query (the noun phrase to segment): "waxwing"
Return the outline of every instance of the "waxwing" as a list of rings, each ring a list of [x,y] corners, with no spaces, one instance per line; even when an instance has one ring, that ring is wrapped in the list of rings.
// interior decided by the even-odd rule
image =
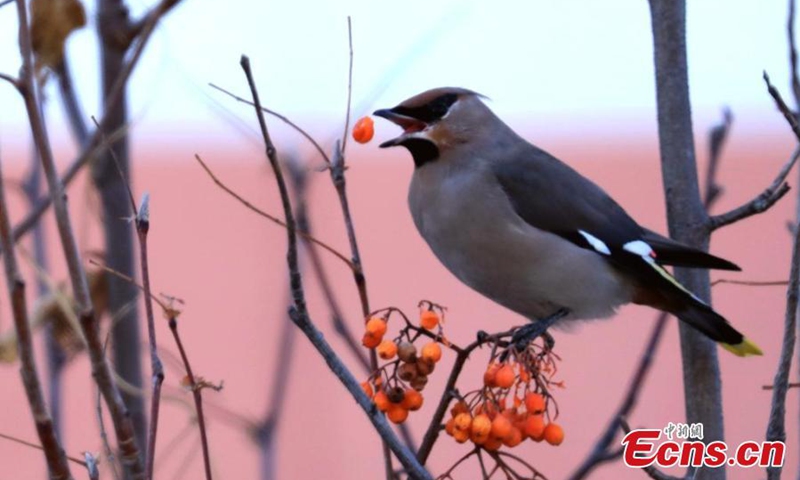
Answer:
[[[437,258],[461,281],[483,295],[535,322],[547,318],[560,325],[571,320],[608,317],[626,303],[644,304],[673,314],[738,356],[757,355],[762,352],[714,310],[675,280],[664,265],[729,270],[740,270],[735,264],[672,240],[638,225],[605,191],[561,161],[518,136],[484,104],[480,95],[462,88],[436,88],[410,98],[393,108],[373,112],[403,128],[401,136],[382,143],[381,147],[403,146],[411,153],[415,166],[407,199],[415,225]]]

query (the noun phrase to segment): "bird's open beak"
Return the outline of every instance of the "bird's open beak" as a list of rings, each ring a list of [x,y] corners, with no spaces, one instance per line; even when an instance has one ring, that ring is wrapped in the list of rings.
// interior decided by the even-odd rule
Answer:
[[[411,134],[422,131],[429,126],[428,124],[418,119],[397,113],[391,109],[382,109],[374,112],[373,115],[384,118],[394,123],[404,129],[403,134],[393,139],[386,141],[379,145],[380,148],[384,148],[401,145],[406,138]]]

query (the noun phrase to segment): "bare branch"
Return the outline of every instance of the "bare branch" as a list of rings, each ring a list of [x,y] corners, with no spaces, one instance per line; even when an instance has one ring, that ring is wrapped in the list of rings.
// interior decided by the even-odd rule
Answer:
[[[25,297],[25,284],[19,271],[14,245],[11,235],[11,228],[4,187],[0,173],[0,240],[7,254],[4,262],[6,282],[17,335],[17,346],[21,365],[20,373],[28,402],[47,463],[50,477],[54,479],[72,479],[66,456],[57,436],[50,416],[45,405],[43,392],[37,371],[28,315],[28,309]],[[25,9],[24,3],[20,0],[21,9]]]
[[[148,479],[153,479],[156,439],[160,407],[161,387],[165,377],[162,363],[158,355],[152,297],[150,285],[149,264],[148,258],[147,239],[150,226],[149,215],[150,211],[149,200],[149,194],[145,193],[142,198],[141,205],[137,212],[131,193],[131,208],[135,213],[136,230],[140,248],[140,263],[144,294],[144,298],[148,330],[148,341],[150,352],[152,383],[150,419],[146,455],[146,475]],[[123,178],[124,182],[131,192],[127,180]]]
[[[767,86],[768,91],[775,101],[776,105],[787,121],[796,137],[800,140],[800,126],[798,123],[797,119],[790,109],[786,104],[777,89],[771,83],[768,75],[765,70],[763,74],[763,78]]]
[[[410,477],[416,479],[430,479],[431,476],[396,436],[382,414],[377,410],[361,388],[359,383],[342,362],[313,323],[308,314],[297,254],[297,245],[294,215],[280,164],[277,159],[276,151],[269,135],[259,97],[250,66],[249,58],[242,56],[241,65],[247,78],[263,139],[267,157],[275,175],[284,211],[288,244],[287,262],[289,266],[290,284],[294,305],[288,312],[294,322],[304,333],[325,360],[331,370],[344,385],[364,411],[382,438],[388,445],[404,466]]]
[[[189,385],[191,389],[195,405],[203,455],[205,475],[206,480],[212,480],[212,475],[210,457],[202,399],[202,389],[197,377],[193,373],[189,360],[178,331],[177,320],[177,316],[173,313],[169,319],[169,327],[180,353],[187,375]]]
[[[717,183],[717,176],[718,168],[721,157],[721,151],[730,131],[733,119],[730,109],[726,107],[723,111],[723,121],[712,129],[709,136],[709,159],[706,177],[706,183],[704,203],[707,211],[710,211],[715,202],[723,192],[725,188]]]
[[[800,229],[797,229],[794,235],[789,285],[787,291],[787,299],[782,347],[777,370],[773,382],[774,387],[771,406],[766,435],[766,441],[786,441],[786,429],[785,425],[786,407],[786,396],[788,389],[790,370],[796,342],[798,305],[798,288],[800,288]],[[772,480],[780,479],[782,466],[769,466],[767,470],[767,479]]]
[[[129,42],[133,42],[138,37],[142,36],[149,24],[155,25],[160,19],[162,17],[168,13],[176,6],[180,3],[180,0],[162,0],[159,4],[152,8],[138,21],[129,26],[128,33]]]
[[[726,284],[748,286],[755,286],[759,287],[764,286],[784,286],[790,283],[786,280],[768,281],[749,281],[726,279],[718,279],[711,282],[712,287],[719,284]]]
[[[341,149],[343,153],[346,149],[351,115],[352,93],[353,63],[354,56],[353,55],[353,47],[352,26],[351,17],[347,16],[348,34],[349,56],[348,81],[347,94],[346,114],[343,134],[341,142]]]
[[[0,80],[6,81],[12,85],[15,89],[19,90],[20,86],[19,80],[11,75],[0,72]],[[12,2],[16,0],[8,0],[0,5],[1,6]]]
[[[129,468],[133,478],[138,480],[143,478],[144,470],[134,434],[133,425],[124,405],[104,354],[98,331],[99,327],[93,308],[88,286],[64,197],[64,188],[58,177],[48,136],[36,96],[32,59],[32,49],[25,2],[17,0],[20,38],[20,51],[23,63],[20,76],[21,89],[34,141],[39,152],[41,160],[54,206],[57,226],[72,285],[84,335],[86,339],[94,377],[109,408],[114,425],[119,447],[124,461]]]
[[[0,433],[0,438],[28,447],[44,451],[44,448],[40,445],[30,442],[21,439],[13,436]],[[86,462],[72,456],[66,455],[65,457],[67,460],[82,466],[82,467],[86,467]]]
[[[789,0],[789,8],[787,22],[787,31],[790,54],[791,80],[792,91],[794,96],[796,108],[800,108],[800,79],[798,79],[798,69],[797,48],[796,48],[794,27],[795,21],[795,0]]]
[[[728,212],[718,215],[712,216],[708,218],[708,228],[712,231],[743,219],[766,211],[785,195],[791,189],[785,181],[789,173],[800,157],[800,147],[797,147],[790,158],[783,166],[776,177],[770,185],[755,198],[744,204]]]

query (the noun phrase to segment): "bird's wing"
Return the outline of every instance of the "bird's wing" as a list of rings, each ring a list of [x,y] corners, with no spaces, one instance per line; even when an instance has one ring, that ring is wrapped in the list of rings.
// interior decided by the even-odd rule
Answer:
[[[645,228],[643,240],[649,244],[657,254],[656,259],[658,263],[665,265],[670,265],[682,267],[701,268],[738,271],[742,270],[737,265],[729,261],[683,244],[661,235]]]
[[[518,215],[533,227],[553,233],[582,247],[594,250],[613,261],[626,263],[630,255],[638,257],[647,252],[658,264],[688,267],[740,270],[735,264],[680,243],[639,226],[624,210],[621,206],[598,186],[546,152],[527,143],[524,148],[505,156],[502,160],[492,163],[491,168]]]

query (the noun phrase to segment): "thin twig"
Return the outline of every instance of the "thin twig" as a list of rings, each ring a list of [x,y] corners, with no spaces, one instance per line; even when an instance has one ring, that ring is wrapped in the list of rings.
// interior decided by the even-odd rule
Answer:
[[[423,465],[426,463],[434,445],[438,438],[447,409],[455,391],[455,386],[463,368],[472,351],[481,346],[489,342],[511,336],[515,330],[509,330],[495,334],[482,336],[464,348],[460,348],[454,345],[449,346],[456,352],[456,359],[452,368],[444,389],[443,393],[423,438],[422,443],[417,453],[417,457]]]
[[[309,141],[327,164],[331,163],[328,156],[319,144],[308,132],[297,125],[287,117],[277,112],[262,106],[261,105],[261,110],[266,113],[279,119],[292,128]],[[253,102],[249,100],[234,94],[228,90],[225,89],[210,82],[209,86],[223,93],[240,102],[251,106],[255,106]]]
[[[784,101],[779,92],[771,83],[768,75],[765,70],[763,74],[763,78],[767,86],[768,92],[775,101],[776,105],[787,121],[796,137],[800,140],[800,126],[797,119],[791,110]]]
[[[800,80],[798,77],[798,62],[796,45],[795,40],[794,26],[795,20],[795,0],[789,0],[789,8],[787,22],[787,31],[790,54],[791,80],[792,91],[794,96],[796,108],[800,107]]]
[[[351,114],[352,90],[353,68],[353,59],[354,61],[353,48],[352,24],[350,15],[347,17],[348,35],[349,57],[348,79],[346,111],[344,130],[341,142],[341,149],[344,153],[346,150]]]
[[[282,316],[278,348],[273,364],[273,372],[271,385],[268,389],[269,394],[267,411],[262,421],[254,433],[260,449],[261,480],[274,480],[276,476],[276,462],[275,441],[279,422],[282,417],[286,399],[289,390],[291,367],[297,329],[290,318]],[[286,162],[292,183],[295,203],[297,207],[297,226],[308,232],[306,201],[307,189],[307,179],[305,170],[298,165],[296,159],[290,158]]]
[[[19,90],[20,86],[19,80],[15,77],[8,74],[2,73],[0,71],[0,80],[6,81],[12,85],[15,89]],[[7,0],[0,5],[1,6],[12,2],[16,0]]]
[[[150,224],[150,215],[149,193],[144,193],[138,212],[132,202],[132,208],[135,213],[136,230],[140,248],[140,264],[145,300],[144,298],[148,330],[148,340],[150,352],[152,382],[151,403],[146,458],[146,473],[148,480],[153,478],[157,430],[158,426],[161,392],[161,387],[165,377],[162,363],[158,355],[153,308],[151,294],[148,255],[147,240]],[[129,190],[127,179],[123,179]]]
[[[75,91],[69,66],[69,62],[65,56],[60,63],[56,66],[54,70],[58,80],[59,91],[68,122],[79,147],[83,148],[88,144],[89,138],[88,128]]]
[[[177,319],[176,315],[170,315],[169,322],[169,326],[183,362],[194,400],[197,416],[198,426],[200,433],[201,446],[203,453],[205,476],[206,480],[212,480],[212,475],[210,457],[210,453],[205,422],[205,417],[203,412],[202,393],[202,388],[194,374],[186,352],[178,332]]]
[[[19,222],[13,229],[13,237],[16,243],[33,228],[52,203],[52,198],[49,194],[40,199],[27,213],[24,219]],[[66,169],[60,180],[64,187],[69,186],[73,180],[84,166],[91,160],[101,153],[107,148],[105,143],[102,142],[92,145],[90,141],[90,146],[85,149]],[[124,134],[125,130],[123,129],[114,132],[107,137],[111,143]]]
[[[367,286],[367,282],[360,254],[353,218],[351,213],[346,189],[344,143],[337,140],[335,143],[332,161],[329,165],[331,178],[339,199],[350,247],[352,260],[354,281],[358,292],[362,310],[363,321],[367,322],[369,316],[370,308]],[[387,480],[392,479],[394,470],[388,444],[384,441],[382,445],[384,459],[385,475]],[[350,41],[349,76],[348,84],[351,91],[353,64],[351,22],[348,16],[348,29]],[[374,349],[369,352],[370,366],[373,371],[378,369],[377,355]],[[348,95],[346,129],[349,121],[350,111],[350,95]],[[345,130],[345,139],[348,134]]]
[[[726,107],[723,111],[723,121],[712,129],[709,136],[709,159],[706,177],[706,183],[704,203],[707,211],[710,211],[715,202],[724,191],[724,187],[717,183],[717,174],[719,165],[721,158],[721,151],[726,141],[729,134],[733,119],[730,109]]]
[[[654,359],[656,351],[667,323],[668,317],[667,313],[660,313],[637,368],[632,378],[627,392],[621,404],[612,417],[606,429],[599,439],[588,457],[570,478],[572,480],[579,480],[585,478],[600,464],[608,460],[609,448],[613,446],[614,440],[620,427],[622,419],[628,417],[636,403],[640,392]]]
[[[55,337],[56,325],[52,322],[48,322],[45,326],[44,340],[46,352],[48,403],[54,427],[57,437],[62,438],[63,415],[62,392],[63,369],[66,361],[66,355],[63,349]],[[37,273],[41,272],[41,275],[37,275],[37,297],[41,298],[47,295],[50,291],[45,273],[49,264],[46,245],[45,230],[41,224],[37,224],[33,231],[32,242]],[[42,168],[35,148],[30,157],[31,167],[22,186],[29,208],[36,205],[42,196],[41,187]],[[74,326],[76,333],[80,330],[76,319]],[[71,312],[70,308],[64,311]]]
[[[758,287],[765,286],[784,286],[790,283],[786,280],[768,281],[748,281],[728,279],[718,279],[711,282],[712,287],[719,284],[744,285],[742,286],[754,286]]]
[[[786,407],[786,396],[788,389],[789,378],[796,340],[797,332],[798,287],[800,289],[800,228],[794,234],[789,285],[787,289],[787,296],[782,347],[778,365],[773,383],[774,387],[766,435],[766,441],[786,441],[786,429],[785,425]],[[780,478],[783,466],[770,466],[767,470],[767,480],[775,480]]]
[[[7,253],[4,263],[5,267],[5,277],[17,335],[17,347],[21,365],[20,373],[26,396],[47,463],[50,477],[54,479],[72,479],[66,456],[57,436],[51,419],[46,407],[36,365],[25,294],[25,283],[19,270],[11,232],[10,220],[2,177],[0,172],[0,240]]]
[[[800,382],[790,382],[786,384],[786,387],[790,389],[793,388],[799,388],[800,386]],[[776,387],[773,385],[765,385],[761,387],[764,390],[772,390]]]
[[[131,44],[138,37],[142,37],[150,24],[155,25],[159,19],[165,15],[176,6],[180,3],[180,0],[162,0],[159,4],[152,8],[136,22],[130,25],[127,32],[128,36],[128,40]]]
[[[23,440],[19,438],[13,436],[0,433],[0,438],[32,448],[44,451],[44,449],[41,445]],[[86,462],[75,457],[64,455],[67,460],[82,466],[82,467],[86,467]]]
[[[238,201],[248,209],[282,227],[288,228],[287,224],[276,217],[258,208],[226,185],[220,180],[200,157],[198,154],[194,154],[196,159],[218,187]],[[352,263],[349,259],[332,247],[314,237],[308,233],[301,231],[295,232],[304,239],[319,246],[335,256],[346,264],[351,270],[354,268]]]
[[[144,472],[141,456],[137,445],[131,420],[112,375],[99,338],[99,329],[81,260],[65,201],[63,186],[60,182],[56,168],[48,136],[36,97],[32,57],[32,48],[25,1],[17,0],[22,64],[20,76],[21,90],[33,137],[39,153],[53,202],[57,226],[69,272],[83,331],[86,339],[94,377],[108,406],[113,422],[119,447],[124,463],[129,467],[132,478],[138,480],[143,478]]]
[[[800,147],[797,147],[789,159],[783,166],[771,184],[756,197],[748,202],[723,214],[708,217],[708,228],[713,231],[727,225],[734,223],[743,219],[766,211],[785,195],[790,189],[785,180],[793,167],[797,162],[800,157]]]
[[[289,312],[291,318],[307,337],[325,360],[331,370],[344,385],[364,411],[382,438],[388,445],[404,466],[409,476],[415,479],[431,479],[430,475],[420,464],[413,455],[398,439],[382,414],[377,410],[361,388],[359,383],[342,362],[313,323],[308,314],[297,254],[297,241],[295,220],[290,199],[280,164],[277,159],[276,151],[268,132],[263,112],[248,58],[243,55],[240,63],[245,74],[250,88],[257,117],[264,142],[267,157],[274,173],[284,211],[288,242],[287,261],[289,268],[290,284],[294,305]]]

